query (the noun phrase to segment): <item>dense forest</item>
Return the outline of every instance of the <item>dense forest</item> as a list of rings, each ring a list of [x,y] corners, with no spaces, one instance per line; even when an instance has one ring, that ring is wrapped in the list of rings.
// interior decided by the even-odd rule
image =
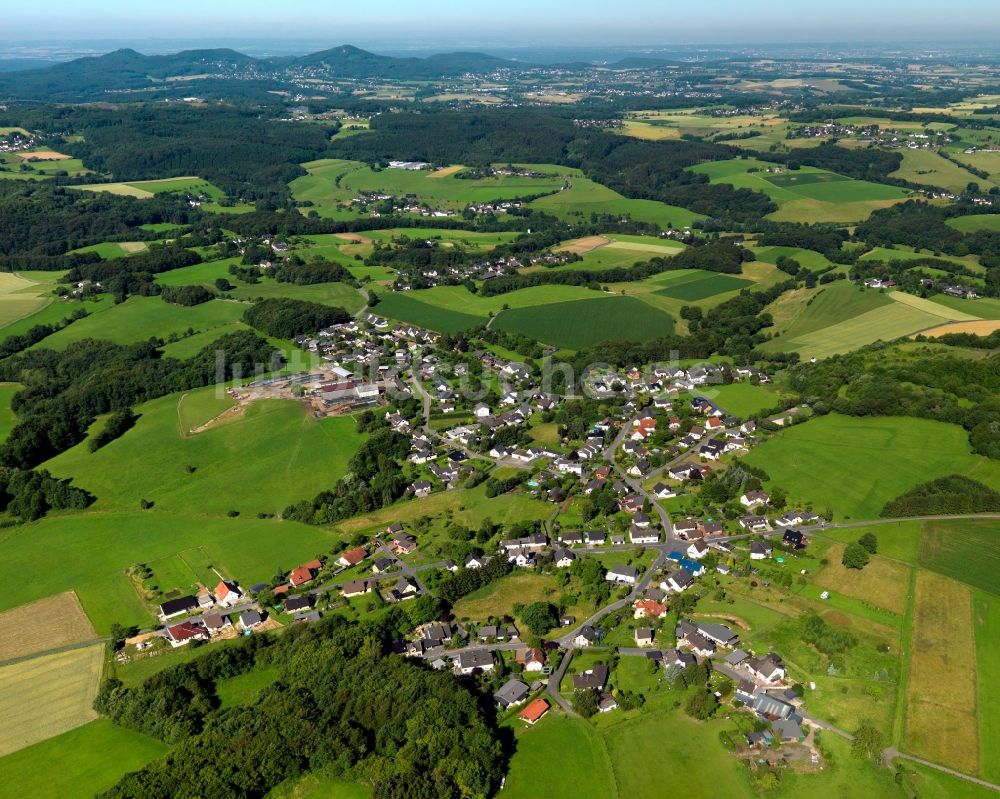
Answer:
[[[197,175],[215,184],[234,197],[285,204],[288,198],[287,182],[305,173],[299,164],[320,158],[325,149],[337,125],[276,125],[274,119],[282,114],[281,107],[225,105],[137,105],[122,109],[77,106],[43,110],[36,115],[28,113],[21,124],[56,135],[69,128],[84,138],[59,144],[62,150],[83,160],[90,170],[110,175],[115,182]]]
[[[433,671],[423,664],[391,654],[391,640],[406,621],[397,608],[375,622],[351,623],[333,614],[317,624],[293,626],[277,639],[258,635],[234,647],[214,647],[197,659],[156,674],[137,687],[127,688],[115,679],[104,682],[94,707],[117,723],[174,744],[168,755],[125,777],[103,796],[136,799],[186,799],[190,797],[263,797],[283,780],[320,769],[337,778],[369,784],[376,799],[485,799],[498,789],[506,766],[504,739],[484,701],[449,673]],[[278,665],[281,677],[254,702],[222,710],[215,692],[216,682],[265,665]]]
[[[1000,431],[995,422],[1000,414],[1000,355],[995,354],[976,360],[945,353],[930,353],[903,359],[884,358],[882,345],[876,344],[851,353],[839,355],[814,363],[802,363],[789,370],[789,384],[812,406],[814,413],[823,414],[831,411],[856,416],[911,416],[958,424],[967,429],[973,451],[994,458],[1000,458]]]

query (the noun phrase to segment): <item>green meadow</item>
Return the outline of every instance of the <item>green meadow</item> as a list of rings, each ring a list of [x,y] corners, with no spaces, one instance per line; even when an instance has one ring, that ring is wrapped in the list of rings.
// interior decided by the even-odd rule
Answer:
[[[825,272],[834,266],[822,253],[811,250],[788,246],[765,246],[753,248],[758,260],[773,264],[777,262],[778,258],[783,257],[794,259],[803,267],[813,272]]]
[[[916,485],[950,474],[963,474],[1000,489],[1000,465],[972,453],[966,432],[956,425],[906,417],[848,417],[831,414],[791,427],[753,449],[745,459],[750,464],[764,469],[770,476],[772,485],[779,486],[788,492],[790,505],[810,504],[818,510],[831,509],[838,520],[877,519],[885,504]]]
[[[706,396],[730,413],[743,418],[747,418],[763,411],[774,407],[778,404],[779,394],[770,387],[761,385],[754,385],[748,382],[739,382],[728,385],[713,386],[709,391],[703,392]]]
[[[711,162],[691,167],[692,171],[708,176],[712,183],[723,182],[739,188],[747,188],[765,193],[780,207],[768,217],[778,221],[813,223],[822,222],[854,222],[864,220],[876,209],[883,208],[905,199],[906,193],[898,188],[854,179],[813,167],[802,167],[798,170],[767,173],[776,165],[750,158]]]
[[[1000,232],[1000,214],[973,214],[975,215],[962,216],[949,218],[946,222],[949,226],[963,232],[970,232],[985,231]]]
[[[61,799],[72,796],[93,796],[109,789],[126,773],[137,770],[167,753],[169,746],[157,740],[122,728],[103,718],[0,758],[0,771],[4,776],[0,789],[0,797],[19,797],[30,796],[36,799]]]
[[[23,386],[11,383],[0,383],[0,442],[4,441],[17,423],[17,417],[11,407],[13,397]]]
[[[962,192],[970,182],[977,182],[986,191],[995,185],[990,181],[978,177],[972,173],[930,149],[907,149],[899,151],[902,156],[900,168],[890,174],[890,177],[898,178],[919,185],[930,185],[954,192]]]
[[[382,297],[380,303],[371,309],[373,313],[392,319],[405,322],[443,333],[453,333],[463,331],[483,324],[487,321],[485,317],[451,310],[424,302],[414,297],[414,293],[392,292]]]
[[[654,223],[665,229],[690,227],[694,222],[705,217],[687,209],[651,200],[628,199],[611,189],[584,177],[578,173],[573,175],[570,187],[531,202],[531,206],[572,222],[588,221],[592,214],[628,215],[635,221]]]
[[[670,334],[673,330],[674,322],[671,316],[635,298],[612,296],[507,310],[499,314],[494,323],[494,328],[525,335],[538,341],[564,348],[576,350],[610,340],[641,342]]]
[[[70,590],[75,591],[96,630],[104,635],[113,623],[136,624],[145,627],[152,623],[151,609],[144,605],[125,572],[130,566],[179,556],[200,581],[210,583],[218,580],[210,566],[244,584],[270,580],[279,567],[286,570],[340,546],[341,538],[322,528],[243,515],[235,519],[197,513],[177,514],[161,512],[154,508],[147,511],[95,512],[58,516],[3,531],[0,538],[4,551],[0,574],[10,587],[0,598],[0,611]],[[39,564],[51,560],[57,552],[57,567],[42,569]],[[31,580],[22,579],[28,572],[34,575]]]
[[[240,303],[214,300],[189,308],[165,302],[158,297],[131,296],[123,303],[115,304],[109,295],[102,295],[90,315],[53,334],[35,347],[61,350],[86,338],[102,339],[121,344],[134,343],[156,337],[165,339],[173,334],[181,335],[190,328],[199,331],[221,328],[238,320],[246,308]],[[62,313],[67,317],[71,311]]]
[[[139,422],[121,438],[92,453],[84,442],[52,459],[44,467],[56,475],[69,478],[98,497],[94,510],[129,510],[138,508],[141,500],[152,501],[157,512],[223,515],[233,509],[245,515],[279,512],[289,504],[332,486],[345,472],[348,460],[362,440],[351,417],[338,417],[316,420],[301,404],[288,400],[264,400],[251,403],[242,411],[201,432],[194,432],[232,404],[215,398],[215,387],[157,399],[138,407]]]
[[[0,328],[4,328],[16,322],[30,318],[39,311],[54,302],[51,296],[47,294],[47,289],[51,288],[52,283],[43,283],[13,272],[2,272],[0,276]]]
[[[752,284],[752,281],[730,275],[692,270],[684,279],[675,281],[666,287],[658,290],[658,294],[684,301],[695,302],[724,293],[731,292]]]

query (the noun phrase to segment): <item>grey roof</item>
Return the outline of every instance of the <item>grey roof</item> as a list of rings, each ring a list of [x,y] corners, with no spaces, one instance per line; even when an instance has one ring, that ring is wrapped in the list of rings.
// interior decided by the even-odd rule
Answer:
[[[463,669],[482,668],[494,665],[492,653],[488,650],[482,649],[478,649],[461,652],[459,655],[458,660],[459,667]]]
[[[527,685],[516,679],[511,679],[501,688],[494,694],[494,700],[503,707],[508,707],[513,704],[518,703],[526,699],[529,693],[529,689]]]
[[[724,625],[713,623],[699,623],[697,626],[700,633],[706,637],[718,643],[727,644],[736,641],[738,637],[737,633]]]
[[[802,729],[798,722],[790,718],[786,718],[771,722],[772,729],[782,740],[798,740],[804,737]]]
[[[240,622],[245,627],[261,623],[263,620],[261,615],[258,611],[251,609],[243,611],[240,615]]]
[[[608,667],[601,664],[597,664],[587,673],[574,675],[572,679],[575,690],[584,690],[588,689],[601,690],[607,682],[608,676]]]
[[[737,649],[725,658],[725,662],[734,666],[739,665],[749,657],[748,653],[741,649]]]

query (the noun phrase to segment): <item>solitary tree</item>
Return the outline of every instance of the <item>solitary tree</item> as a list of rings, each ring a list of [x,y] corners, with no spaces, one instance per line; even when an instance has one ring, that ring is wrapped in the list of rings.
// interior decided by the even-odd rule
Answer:
[[[874,533],[869,532],[864,534],[858,539],[858,543],[870,554],[877,554],[878,544],[877,538]]]
[[[877,762],[881,760],[884,748],[883,733],[874,726],[870,720],[864,719],[856,731],[851,751],[853,756],[859,759]]]
[[[842,559],[842,563],[849,568],[856,569],[863,569],[868,563],[870,559],[869,552],[859,543],[856,542],[848,544],[844,551]]]

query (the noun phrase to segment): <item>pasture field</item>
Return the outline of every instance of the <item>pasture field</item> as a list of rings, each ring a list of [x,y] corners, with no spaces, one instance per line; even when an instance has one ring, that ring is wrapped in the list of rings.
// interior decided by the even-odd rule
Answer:
[[[930,149],[904,149],[900,151],[903,159],[899,169],[891,173],[890,177],[898,178],[912,183],[929,185],[955,192],[962,192],[970,182],[977,182],[986,190],[993,187],[994,183],[980,178]],[[971,156],[955,156],[963,159],[971,159]]]
[[[446,311],[453,311],[474,316],[485,317],[492,313],[499,313],[505,305],[511,308],[525,308],[575,300],[592,299],[603,295],[599,292],[580,286],[543,285],[492,296],[471,293],[463,286],[440,286],[415,292],[403,293],[403,296],[411,296],[421,302],[438,307]],[[378,314],[379,305],[372,311]],[[382,299],[392,295],[385,294]]]
[[[148,251],[148,246],[146,242],[101,242],[103,243],[88,246],[71,251],[75,253],[84,253],[93,252],[99,255],[103,260],[111,260],[142,252]]]
[[[218,681],[216,685],[216,693],[220,700],[222,708],[232,707],[253,702],[262,691],[276,680],[279,674],[279,668],[275,666],[262,666],[237,676]]]
[[[910,599],[910,569],[898,562],[882,557],[875,556],[864,569],[849,569],[842,564],[844,545],[834,544],[826,552],[825,557],[828,562],[813,580],[817,584],[835,593],[843,594],[875,605],[900,616],[905,615]]]
[[[793,298],[781,298],[765,310],[775,316],[776,321],[780,318],[784,320],[777,325],[780,336],[765,345],[765,349],[786,349],[788,339],[795,339],[854,318],[870,311],[890,305],[892,301],[883,292],[864,290],[845,281],[836,281],[811,293],[803,292]],[[776,309],[778,303],[784,306],[779,314]]]
[[[381,302],[370,310],[374,313],[392,319],[405,322],[443,333],[457,333],[484,324],[487,320],[485,316],[475,315],[452,310],[425,302],[415,297],[414,293],[390,292],[381,297]]]
[[[684,281],[676,281],[657,292],[668,297],[691,302],[695,302],[721,294],[738,290],[746,286],[752,285],[752,281],[730,275],[693,270]]]
[[[767,386],[755,385],[748,382],[739,382],[728,385],[712,386],[705,394],[726,411],[740,417],[746,418],[777,405],[779,398],[779,394]]]
[[[0,383],[0,442],[4,441],[17,423],[18,419],[11,406],[13,396],[23,387],[19,384],[9,383]]]
[[[588,221],[593,213],[600,214],[627,215],[637,221],[654,223],[665,229],[690,227],[694,222],[705,217],[687,209],[651,200],[628,199],[611,189],[574,173],[570,187],[531,202],[530,206],[570,221]]]
[[[182,335],[189,327],[201,331],[223,327],[238,320],[246,307],[238,303],[214,300],[191,307],[185,307],[165,302],[158,297],[131,296],[123,303],[115,305],[109,296],[103,296],[92,314],[55,333],[35,347],[60,350],[86,338],[102,339],[121,344],[133,343],[155,337],[166,339],[172,334]],[[63,313],[68,316],[71,311]]]
[[[36,799],[61,799],[72,796],[93,796],[109,789],[126,773],[139,769],[167,752],[170,747],[159,741],[114,725],[111,721],[102,718],[0,758],[0,771],[4,776],[0,789],[0,796],[7,798],[30,796]]]
[[[967,587],[941,576],[922,571],[917,574],[904,738],[906,751],[949,766],[965,773],[977,774],[979,767],[979,744],[976,711],[976,654],[973,624],[971,592]]]
[[[953,217],[946,220],[946,224],[962,232],[968,232],[987,231],[1000,232],[1000,214],[975,214],[965,216]]]
[[[967,154],[962,151],[952,153],[953,157],[969,166],[987,172],[990,177],[988,182],[973,174],[969,182],[976,182],[983,188],[989,188],[991,183],[995,185],[1000,178],[1000,153],[995,150],[995,143],[993,152],[979,151]]]
[[[105,646],[99,643],[92,646],[38,657],[0,667],[0,757],[85,724],[98,716],[91,706],[97,693],[103,669]]]
[[[769,215],[773,220],[793,222],[855,222],[865,220],[873,210],[890,206],[906,198],[906,192],[897,188],[853,179],[834,173],[812,167],[803,167],[799,170],[770,173],[765,171],[775,165],[753,159],[733,159],[697,165],[690,170],[710,177],[710,181],[729,183],[737,188],[747,188],[765,193],[779,205],[779,210]]]
[[[347,782],[325,773],[323,769],[319,769],[282,783],[267,794],[268,799],[372,799],[372,788],[361,783]]]
[[[357,289],[344,283],[323,283],[307,285],[299,285],[291,283],[280,283],[270,278],[263,278],[260,283],[243,285],[230,292],[236,299],[247,300],[255,300],[259,298],[288,298],[319,303],[343,308],[352,314],[358,312],[365,304],[362,296]]]
[[[923,523],[919,540],[919,564],[923,567],[966,584],[1000,596],[1000,582],[996,579],[1000,571],[1000,521],[969,520],[929,521]]]
[[[787,257],[795,260],[803,267],[815,272],[826,272],[834,266],[825,256],[818,252],[802,248],[787,246],[765,246],[752,248],[758,260],[772,264],[776,263],[779,257]]]
[[[194,195],[203,195],[213,200],[218,200],[224,198],[226,193],[208,181],[195,176],[182,177],[151,180],[75,186],[70,187],[77,190],[103,192],[144,199],[163,193],[183,192]]]
[[[672,776],[684,771],[685,790],[693,796],[750,796],[745,767],[719,744],[718,732],[722,725],[695,722],[676,710],[667,712],[649,712],[611,727],[604,733],[620,797],[640,797],[657,795],[657,786],[665,784]],[[696,761],[699,767],[692,768]]]
[[[972,322],[979,321],[979,317],[967,312],[942,305],[934,300],[922,298],[915,295],[899,291],[891,291],[888,296],[894,301],[906,305],[934,316],[939,316],[947,320],[963,322]]]
[[[878,519],[884,504],[917,485],[951,474],[963,474],[1000,489],[1000,468],[983,457],[972,454],[965,430],[955,425],[907,417],[874,417],[856,418],[830,414],[787,429],[752,450],[744,460],[767,471],[773,483],[788,491],[790,507],[811,502],[816,510],[831,509],[838,520]]]
[[[459,600],[454,607],[454,615],[461,620],[480,621],[491,617],[514,616],[514,605],[519,604],[526,604],[537,601],[557,601],[560,590],[552,576],[532,573],[522,574],[514,573],[477,590]]]
[[[979,724],[980,759],[980,775],[985,779],[1000,785],[1000,703],[995,688],[1000,676],[1000,599],[994,594],[973,592],[973,622],[976,644],[977,690],[977,712]]]
[[[71,644],[94,640],[97,636],[75,594],[70,591],[47,598],[0,613],[0,661],[23,657]]]
[[[155,282],[161,285],[173,286],[196,285],[202,285],[214,290],[214,283],[217,278],[225,278],[235,285],[240,285],[240,281],[228,273],[229,266],[240,264],[241,259],[237,257],[205,262],[160,273],[155,276]]]
[[[515,718],[507,724],[516,731],[515,752],[511,762],[503,792],[505,799],[535,799],[541,795],[550,799],[606,799],[618,796],[608,752],[601,735],[587,722],[563,715],[556,710],[550,710],[548,714],[534,726],[528,727]],[[568,778],[569,775],[579,775],[576,779]]]
[[[861,256],[860,261],[908,261],[932,258],[936,260],[942,260],[980,272],[982,268],[975,256],[967,256],[963,258],[943,254],[935,255],[933,251],[927,250],[918,251],[902,245],[891,248],[881,247],[875,247]]]
[[[579,300],[504,311],[497,316],[494,325],[497,329],[524,334],[536,340],[564,348],[576,350],[610,340],[642,342],[671,333],[673,329],[673,317],[633,297],[606,296],[593,299]]]
[[[681,131],[677,128],[664,125],[654,124],[648,121],[637,119],[628,119],[623,122],[623,126],[620,132],[624,135],[634,138],[655,141],[661,141],[667,139],[680,139]]]
[[[1000,300],[993,298],[962,299],[941,294],[934,297],[934,302],[939,305],[944,306],[958,312],[973,315],[978,318],[988,320],[1000,320]]]
[[[778,340],[769,342],[768,349],[799,353],[802,358],[825,358],[835,354],[847,352],[879,340],[889,341],[937,326],[948,320],[950,311],[942,307],[945,313],[933,314],[910,304],[890,301],[890,303],[812,332],[793,336],[784,335]]]
[[[295,523],[248,517],[229,518],[199,514],[170,514],[151,510],[76,514],[51,518],[3,532],[4,559],[0,560],[0,572],[8,587],[0,598],[0,609],[4,610],[73,589],[98,633],[106,634],[113,623],[149,625],[153,619],[124,572],[129,566],[182,553],[185,560],[206,581],[213,579],[209,564],[245,584],[270,579],[279,565],[287,569],[338,546],[341,537],[321,528]],[[37,570],[37,564],[54,552],[60,552],[61,569]],[[28,573],[38,575],[30,581],[19,578]]]
[[[204,410],[192,417],[181,411],[190,396],[203,406],[216,389],[207,387],[179,397],[174,394],[137,407],[140,418],[133,429],[93,454],[83,442],[46,463],[46,468],[55,475],[73,478],[74,484],[89,489],[99,498],[94,509],[119,510],[137,508],[141,499],[156,502],[155,508],[164,512],[224,514],[233,509],[248,515],[278,512],[294,501],[310,497],[334,484],[346,471],[347,462],[362,440],[351,417],[333,417],[318,421],[297,402],[286,400],[266,400],[250,403],[245,410],[197,434],[188,433],[192,420],[207,421]],[[207,403],[213,411],[219,404]]]
[[[391,168],[375,171],[366,165],[356,163],[341,177],[340,186],[353,197],[363,192],[391,194],[397,196],[412,195],[437,207],[460,209],[470,204],[502,200],[511,200],[523,197],[557,192],[563,187],[565,179],[556,169],[549,170],[544,166],[534,167],[542,177],[500,176],[477,179],[460,179],[455,172],[443,175],[426,170],[415,171]]]
[[[2,272],[0,276],[0,329],[20,320],[28,318],[53,302],[52,296],[45,296],[46,287],[38,282],[11,272]]]

